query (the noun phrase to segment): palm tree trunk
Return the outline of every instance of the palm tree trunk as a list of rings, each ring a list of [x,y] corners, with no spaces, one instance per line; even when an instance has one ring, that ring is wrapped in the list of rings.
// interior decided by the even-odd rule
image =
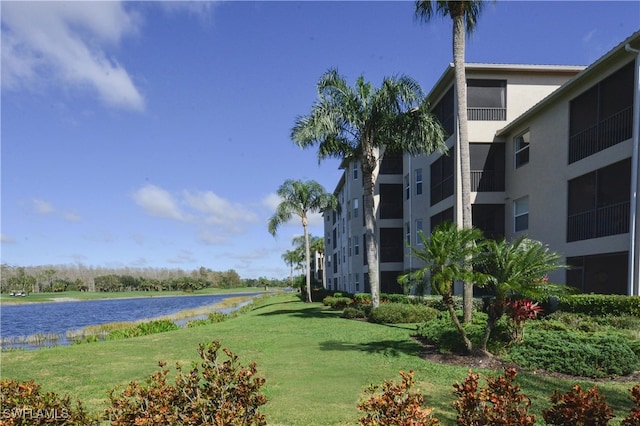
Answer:
[[[306,254],[305,258],[306,276],[306,283],[307,301],[309,304],[312,300],[311,293],[311,282],[310,278],[311,273],[310,268],[310,249],[308,229],[308,222],[306,217],[303,217],[302,221],[303,225],[305,242],[305,248]]]
[[[451,294],[444,294],[443,297],[443,301],[447,307],[450,314],[451,318],[463,341],[466,349],[468,353],[473,353],[473,345],[472,343],[466,334],[466,332],[463,327],[458,318],[455,309],[455,305]]]
[[[470,164],[467,111],[466,75],[465,68],[465,32],[464,13],[462,12],[453,17],[453,44],[454,66],[457,101],[458,135],[460,162],[461,192],[462,222],[462,227],[468,229],[472,227],[472,222],[470,188]],[[473,308],[473,283],[469,283],[465,282],[463,296],[464,310],[464,322],[470,322],[472,318]]]
[[[362,169],[364,182],[364,190],[363,211],[365,222],[365,235],[366,251],[371,297],[372,308],[377,308],[380,304],[380,287],[379,276],[378,253],[378,244],[376,236],[375,217],[374,191],[375,185],[375,176],[377,165],[377,159],[373,152],[363,153]],[[368,149],[372,152],[372,147]]]

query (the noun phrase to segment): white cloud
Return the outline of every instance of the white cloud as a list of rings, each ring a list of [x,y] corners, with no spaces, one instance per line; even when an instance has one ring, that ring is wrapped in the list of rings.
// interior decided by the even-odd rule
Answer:
[[[33,199],[32,202],[33,207],[36,214],[43,215],[48,215],[52,214],[55,210],[55,209],[51,203],[40,199]]]
[[[238,203],[233,203],[220,197],[211,191],[200,191],[196,192],[188,191],[184,191],[183,196],[186,204],[192,208],[202,213],[205,224],[209,225],[226,226],[234,228],[241,223],[253,223],[257,221],[257,215]]]
[[[139,189],[131,195],[136,204],[143,208],[146,213],[153,216],[178,220],[183,221],[187,220],[187,216],[181,211],[173,197],[168,191],[150,184]]]
[[[67,212],[63,213],[63,218],[68,221],[73,222],[79,222],[81,221],[81,217],[77,214],[73,212]]]
[[[23,89],[36,90],[55,85],[71,88],[89,88],[97,93],[102,102],[110,106],[139,110],[144,109],[144,100],[126,69],[106,53],[105,48],[117,45],[123,37],[136,32],[139,26],[139,18],[135,13],[125,10],[123,3],[111,1],[107,2],[36,2],[17,1],[2,3],[2,88],[17,90]]]
[[[8,236],[4,234],[0,234],[0,242],[5,243],[14,243],[17,241],[12,237]]]
[[[222,244],[228,244],[229,240],[227,236],[216,233],[209,230],[203,230],[199,233],[198,238],[202,243],[207,244],[217,245]]]

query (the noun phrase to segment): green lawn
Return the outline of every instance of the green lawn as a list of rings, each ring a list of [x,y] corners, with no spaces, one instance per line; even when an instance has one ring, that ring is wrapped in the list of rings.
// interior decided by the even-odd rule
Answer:
[[[175,291],[137,291],[115,292],[90,292],[70,291],[50,293],[32,293],[25,297],[15,296],[11,296],[5,293],[0,294],[0,304],[36,303],[51,302],[58,300],[72,299],[77,300],[94,300],[124,298],[147,297],[176,296],[198,295],[213,294],[228,294],[248,292],[252,293],[263,292],[263,288],[248,287],[227,289],[210,288],[199,290],[193,292]]]
[[[104,408],[108,390],[132,380],[142,380],[156,370],[158,361],[166,361],[171,368],[178,362],[187,364],[198,359],[197,351],[198,343],[215,340],[239,355],[244,366],[254,360],[258,365],[258,372],[267,379],[264,392],[269,401],[263,410],[269,425],[303,426],[355,425],[359,416],[356,406],[368,384],[380,384],[385,380],[399,380],[398,370],[415,370],[417,385],[443,425],[455,424],[455,413],[451,407],[453,382],[465,380],[467,368],[433,364],[417,357],[420,346],[410,337],[415,326],[387,326],[343,319],[320,304],[304,304],[293,293],[258,299],[252,311],[220,323],[137,338],[28,351],[10,351],[1,354],[0,373],[1,378],[34,379],[43,385],[44,390],[78,397],[92,412]],[[525,393],[532,398],[534,413],[541,419],[540,410],[549,407],[549,397],[555,388],[567,392],[574,383],[521,373],[518,377]],[[630,383],[597,383],[620,420],[629,413],[631,406],[629,395]],[[591,387],[594,383],[580,382],[583,387]]]

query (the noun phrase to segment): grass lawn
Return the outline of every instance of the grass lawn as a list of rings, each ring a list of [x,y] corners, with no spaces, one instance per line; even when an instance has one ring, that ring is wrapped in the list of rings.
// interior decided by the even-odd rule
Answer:
[[[385,380],[399,381],[398,370],[415,370],[417,386],[443,425],[455,424],[455,413],[451,406],[453,383],[463,381],[467,374],[467,368],[435,364],[418,358],[419,345],[410,337],[416,327],[409,325],[381,325],[342,319],[339,312],[330,311],[320,303],[304,304],[293,294],[283,294],[257,300],[252,311],[224,322],[137,338],[28,351],[12,351],[1,353],[0,378],[32,379],[43,385],[42,389],[79,398],[91,412],[104,409],[108,390],[134,380],[141,380],[156,371],[158,361],[166,361],[171,368],[178,362],[186,364],[198,359],[197,348],[200,342],[220,340],[223,346],[238,354],[243,365],[255,360],[260,375],[266,378],[264,392],[269,401],[263,410],[269,425],[304,426],[355,425],[360,414],[356,406],[369,384],[380,384]],[[550,407],[549,398],[553,390],[568,391],[575,382],[524,374],[519,374],[518,380],[526,394],[532,399],[532,412],[542,421],[541,410]],[[631,410],[630,383],[600,382],[598,386],[617,415],[617,424]],[[590,388],[594,383],[578,382],[584,388]]]
[[[191,292],[177,291],[137,291],[115,292],[90,292],[72,291],[44,293],[32,293],[25,297],[15,296],[11,296],[5,293],[0,294],[0,304],[5,305],[11,304],[52,302],[58,300],[65,300],[69,299],[80,300],[94,300],[124,298],[147,297],[186,296],[243,293],[245,292],[252,293],[262,292],[263,288],[249,287],[244,288],[236,288],[228,289],[208,288]]]

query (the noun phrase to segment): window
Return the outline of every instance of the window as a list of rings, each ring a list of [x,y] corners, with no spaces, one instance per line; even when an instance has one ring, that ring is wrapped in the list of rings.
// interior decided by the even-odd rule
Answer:
[[[402,184],[381,184],[379,186],[379,194],[380,198],[379,211],[380,219],[403,219],[403,193]]]
[[[528,130],[520,135],[515,137],[514,140],[515,167],[516,169],[528,163],[529,161],[530,132]]]
[[[474,120],[483,121],[493,121],[506,120],[506,80],[492,80],[468,79],[467,85],[468,120],[472,121]]]
[[[358,198],[354,198],[353,201],[353,217],[356,218],[358,217],[359,201],[359,199]]]
[[[354,255],[359,255],[359,236],[353,236],[353,249]]]
[[[408,174],[404,176],[405,186],[405,199],[408,200],[410,199],[410,185],[409,174]]]
[[[416,234],[415,239],[415,244],[418,245],[422,245],[422,239],[419,234],[423,232],[423,221],[422,219],[418,219],[416,220],[415,231]]]
[[[380,164],[379,174],[384,175],[392,174],[401,175],[403,170],[403,158],[402,153],[392,152],[387,151],[384,155]]]
[[[423,191],[422,184],[423,184],[422,169],[416,169],[415,172],[415,177],[416,195],[422,195]]]
[[[352,239],[350,238],[348,238],[348,256],[351,257],[352,255]]]
[[[404,258],[404,246],[403,227],[397,228],[380,228],[379,232],[380,238],[379,247],[380,253],[379,258],[381,263],[394,262],[403,262]]]
[[[356,162],[354,162],[352,168],[353,175],[353,179],[356,180],[358,179],[358,163]]]
[[[411,240],[410,225],[409,221],[408,223],[407,221],[405,224],[405,238],[407,246],[409,243],[410,245]]]
[[[431,216],[430,220],[431,232],[440,224],[444,222],[454,222],[454,215],[453,206],[443,211],[432,216]]]
[[[360,289],[359,273],[355,273],[354,277],[355,285],[355,291],[359,291]]]
[[[432,206],[450,196],[454,194],[454,151],[452,147],[447,154],[443,155],[430,166],[431,176],[431,187],[430,202]]]
[[[514,201],[514,229],[516,232],[526,230],[528,229],[529,201],[528,196],[526,196]]]

